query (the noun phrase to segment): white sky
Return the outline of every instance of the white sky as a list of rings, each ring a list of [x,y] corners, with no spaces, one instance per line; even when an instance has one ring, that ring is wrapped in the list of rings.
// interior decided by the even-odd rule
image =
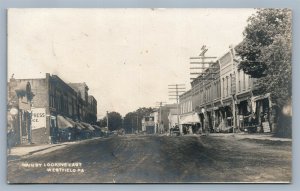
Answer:
[[[46,72],[57,75],[66,82],[86,82],[90,89],[88,93],[92,95],[98,100],[98,114],[100,118],[108,111],[117,111],[124,115],[141,107],[154,107],[158,101],[168,101],[168,84],[185,84],[188,90],[190,86],[189,57],[199,55],[202,45],[206,45],[209,49],[206,56],[222,56],[231,44],[236,45],[242,40],[242,34],[248,17],[256,11],[252,9],[10,9],[8,17],[8,79],[13,73],[16,78],[34,78],[45,77]]]

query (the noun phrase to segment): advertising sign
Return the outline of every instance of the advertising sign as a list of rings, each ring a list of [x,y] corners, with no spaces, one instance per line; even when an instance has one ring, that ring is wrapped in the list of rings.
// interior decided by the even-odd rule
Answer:
[[[35,129],[43,128],[46,127],[46,109],[44,108],[32,108],[32,118],[31,120],[32,130]]]

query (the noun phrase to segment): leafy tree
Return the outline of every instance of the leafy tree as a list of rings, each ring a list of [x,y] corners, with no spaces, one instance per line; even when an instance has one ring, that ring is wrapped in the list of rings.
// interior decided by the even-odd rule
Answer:
[[[106,127],[107,125],[106,117],[105,117],[101,119],[100,119],[96,122],[96,126],[97,125],[100,127]]]
[[[109,112],[108,115],[108,126],[110,131],[118,130],[122,128],[122,120],[123,120],[121,115],[117,112]],[[105,117],[101,119],[96,123],[101,127],[107,127],[107,117]]]
[[[291,11],[288,9],[258,9],[256,13],[249,18],[247,27],[245,28],[243,41],[236,47],[236,51],[242,60],[239,66],[244,72],[252,77],[257,79],[259,89],[258,89],[257,93],[271,93],[272,101],[275,102],[281,112],[282,108],[291,103],[292,89],[292,67],[291,63],[292,41]],[[278,116],[283,118],[283,115]]]
[[[131,133],[136,131],[137,130],[141,131],[142,129],[142,118],[145,116],[147,116],[154,111],[154,109],[150,107],[149,108],[143,107],[141,108],[140,108],[135,111],[127,113],[124,118],[124,128],[127,133]]]
[[[126,133],[134,133],[137,129],[137,114],[134,112],[130,112],[126,114],[124,118],[124,128]]]

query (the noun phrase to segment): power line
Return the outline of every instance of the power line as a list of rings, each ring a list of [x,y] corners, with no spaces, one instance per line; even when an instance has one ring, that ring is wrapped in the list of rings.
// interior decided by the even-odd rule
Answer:
[[[184,93],[186,88],[185,89],[185,84],[170,84],[172,85],[168,85],[169,95],[169,99],[172,100],[176,100],[177,106],[177,123],[179,126],[179,97],[180,93]]]
[[[216,62],[212,61],[205,61],[208,59],[214,59],[218,57],[210,56],[205,56],[208,50],[208,48],[206,48],[206,45],[203,45],[201,49],[201,51],[198,57],[190,57],[190,58],[192,61],[190,61],[191,68],[190,66],[190,76],[191,74],[190,80],[192,81],[199,77],[199,76],[203,76],[205,72],[211,72],[210,70],[212,69],[216,69],[216,67],[211,66]],[[194,61],[196,59],[200,59],[200,61]],[[213,73],[209,73],[211,74]]]

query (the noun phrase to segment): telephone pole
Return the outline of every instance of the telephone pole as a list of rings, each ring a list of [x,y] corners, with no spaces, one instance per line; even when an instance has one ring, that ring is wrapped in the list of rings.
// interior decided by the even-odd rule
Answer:
[[[136,120],[137,124],[137,132],[139,132],[139,126],[138,128],[139,123],[138,119],[139,121],[139,117],[137,113],[137,122]]]
[[[196,57],[190,57],[190,65],[191,63],[190,72],[190,76],[191,74],[190,80],[192,81],[198,77],[199,76],[204,74],[206,69],[208,69],[213,68],[210,66],[216,62],[212,61],[206,61],[208,60],[215,59],[218,57],[206,56],[205,55],[208,50],[208,48],[206,48],[206,45],[203,45],[201,49],[201,53]]]
[[[107,122],[107,128],[109,131],[109,123],[108,114],[109,114],[107,110],[106,112]]]
[[[194,94],[194,90],[193,85],[195,85],[194,80],[197,79],[201,80],[202,85],[204,88],[206,81],[216,80],[215,79],[215,74],[218,74],[213,70],[216,69],[212,65],[216,63],[211,59],[215,59],[218,57],[209,56],[205,56],[205,55],[208,50],[208,48],[204,45],[203,45],[200,52],[199,56],[195,57],[190,57],[190,65],[191,65],[190,69],[190,73],[191,77],[190,78],[192,86],[192,97]],[[200,110],[203,114],[203,129],[207,128],[205,124],[207,122],[207,118],[206,105],[203,106],[205,107]],[[208,99],[206,96],[203,101],[205,102],[204,100]],[[196,83],[201,83],[199,82],[198,82]]]
[[[176,100],[177,106],[177,124],[179,127],[179,112],[180,114],[179,109],[179,95],[185,92],[185,84],[170,84],[172,85],[168,85],[169,95],[169,99],[172,100]]]

